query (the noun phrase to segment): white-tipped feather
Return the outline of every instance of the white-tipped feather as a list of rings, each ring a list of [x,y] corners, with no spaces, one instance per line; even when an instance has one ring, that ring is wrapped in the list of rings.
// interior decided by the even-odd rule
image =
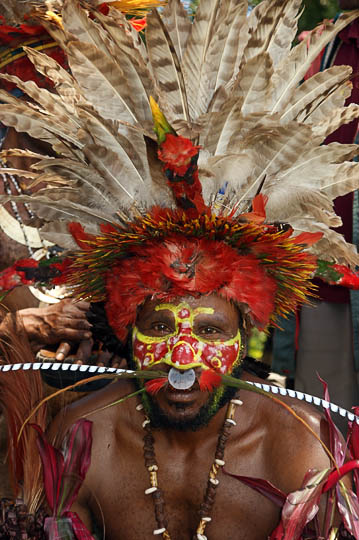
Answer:
[[[333,110],[339,109],[343,107],[347,98],[351,96],[353,86],[350,81],[346,81],[330,93],[323,96],[319,96],[304,110],[300,113],[296,119],[297,121],[311,124],[315,124],[324,121],[332,114]]]
[[[0,78],[14,84],[28,96],[38,104],[40,110],[44,110],[49,114],[53,115],[64,121],[66,118],[67,128],[71,128],[71,124],[74,124],[72,130],[79,126],[76,123],[76,118],[73,114],[71,115],[61,99],[57,95],[37,86],[35,82],[31,81],[24,82],[17,77],[4,74],[0,74]]]
[[[340,264],[348,264],[354,268],[359,265],[359,256],[357,252],[356,246],[346,242],[343,235],[338,233],[322,223],[313,221],[314,220],[310,217],[299,215],[298,217],[294,216],[291,219],[291,225],[293,226],[295,233],[299,234],[303,232],[321,232],[323,235],[322,239],[317,242],[311,247],[311,251],[320,259],[336,262]]]
[[[264,184],[267,176],[274,176],[290,163],[296,160],[298,155],[298,149],[305,149],[310,145],[311,135],[311,129],[307,126],[303,125],[299,125],[293,122],[285,126],[278,126],[273,118],[268,117],[259,122],[256,127],[249,132],[243,142],[243,148],[253,149],[261,157],[262,167],[259,175],[253,175],[252,182],[249,192],[253,192],[253,188],[259,189]],[[247,193],[243,195],[246,197]]]
[[[53,199],[46,197],[23,195],[16,196],[0,195],[0,203],[4,204],[10,200],[14,200],[16,202],[28,203],[37,216],[44,219],[49,222],[59,220],[70,222],[79,222],[85,225],[88,224],[90,225],[94,223],[113,223],[113,218],[106,213],[97,212],[87,206],[68,201],[58,200],[55,205]]]
[[[246,115],[254,113],[258,110],[258,103],[261,103],[262,110],[267,110],[268,105],[267,100],[267,95],[269,82],[273,73],[273,66],[271,58],[269,54],[264,52],[260,55],[254,57],[245,64],[239,74],[238,79],[238,88],[235,93],[242,97],[243,97],[242,114]]]
[[[132,60],[136,66],[142,65],[146,66],[148,61],[147,50],[139,34],[126,19],[125,15],[118,11],[117,9],[110,7],[108,17],[96,11],[96,18],[101,24],[102,28],[106,31],[108,35],[117,46],[120,47],[124,55]]]
[[[51,223],[47,223],[42,227],[40,232],[41,238],[45,240],[50,242],[54,242],[59,245],[64,249],[69,250],[74,250],[78,249],[78,246],[70,233],[68,229],[68,223],[64,222],[56,221],[52,221]],[[86,227],[86,232],[93,233],[99,232],[94,226],[92,231],[89,224]]]
[[[307,106],[319,99],[323,102],[327,96],[332,95],[339,87],[342,91],[342,95],[346,95],[347,82],[353,70],[348,66],[333,66],[327,70],[316,74],[307,80],[297,88],[294,94],[280,120],[284,123],[298,118],[299,115],[305,111],[308,117]]]
[[[103,146],[112,151],[117,155],[117,160],[124,161],[133,169],[133,173],[137,176],[139,183],[148,183],[150,180],[150,172],[146,155],[146,146],[143,134],[139,131],[133,130],[129,132],[122,125],[115,122],[105,121],[98,116],[95,111],[79,109],[79,118],[83,120],[83,125],[86,129],[80,135],[85,144],[90,144],[90,141],[98,145]]]
[[[321,34],[313,33],[310,46],[304,41],[292,49],[290,53],[278,64],[273,78],[272,95],[271,97],[272,101],[270,113],[283,112],[290,101],[294,90],[299,84],[304,77],[313,62],[330,40],[334,38],[337,33],[351,22],[358,17],[359,11],[345,13],[335,24],[327,22]]]
[[[268,50],[274,64],[277,65],[281,59],[287,55],[295,38],[297,29],[298,14],[302,0],[288,0],[284,2],[281,0],[264,0],[254,8],[249,17],[250,37],[247,45],[244,51],[244,59],[246,62]]]
[[[110,58],[94,46],[89,44],[84,47],[81,43],[72,42],[67,49],[70,67],[80,86],[85,96],[105,119],[120,119],[134,124],[138,122],[135,101],[135,95],[131,94],[129,86],[122,71],[115,60]]]
[[[199,4],[194,22],[191,27],[186,49],[183,56],[182,63],[182,67],[186,84],[190,114],[192,121],[205,112],[207,108],[209,97],[205,92],[207,85],[207,80],[205,70],[205,61],[211,39],[215,39],[214,30],[216,19],[216,14],[220,4],[220,0],[208,0]]]
[[[170,35],[166,29],[157,11],[153,11],[147,18],[146,38],[149,49],[149,58],[154,75],[158,85],[159,93],[161,94],[165,112],[172,123],[176,118],[183,119],[190,123],[189,109],[188,105],[185,84],[178,56]]]
[[[74,78],[52,58],[43,53],[29,47],[23,47],[29,59],[34,65],[38,72],[52,81],[57,92],[62,99],[64,107],[70,114],[74,114],[74,105],[84,98],[81,95],[77,84]]]
[[[64,124],[59,123],[60,119],[52,118],[35,110],[19,100],[17,104],[0,104],[0,113],[1,121],[7,125],[15,128],[19,132],[25,132],[34,138],[42,140],[49,143],[53,146],[62,141],[66,141],[78,147],[79,143],[68,128],[67,122]],[[0,98],[3,96],[0,90]]]
[[[235,76],[238,71],[239,66],[246,43],[247,31],[247,20],[246,16],[247,8],[246,2],[238,3],[233,0],[229,0],[226,2],[222,2],[216,15],[216,19],[213,31],[213,36],[208,45],[203,68],[203,90],[207,95],[207,103],[210,103],[213,95],[220,88],[230,84],[230,82]]]
[[[163,20],[166,26],[178,58],[181,60],[186,46],[191,27],[191,23],[187,13],[181,1],[179,0],[173,0],[171,4],[167,4],[164,9],[162,15]]]
[[[268,51],[272,59],[274,66],[276,66],[289,52],[292,46],[293,41],[295,40],[298,28],[298,20],[301,13],[301,0],[287,0],[283,5],[285,9],[278,25],[277,25],[276,30],[268,46]]]
[[[69,40],[76,38],[75,39],[83,43],[88,43],[96,46],[105,53],[107,49],[105,38],[105,34],[101,31],[101,27],[90,18],[88,12],[80,6],[80,0],[64,0],[62,12],[62,23],[65,31],[70,34]]]
[[[350,104],[349,106],[342,108],[337,109],[333,111],[326,119],[319,123],[312,125],[312,130],[314,135],[324,141],[327,137],[329,135],[335,131],[343,125],[348,124],[359,117],[359,105],[355,104]]]

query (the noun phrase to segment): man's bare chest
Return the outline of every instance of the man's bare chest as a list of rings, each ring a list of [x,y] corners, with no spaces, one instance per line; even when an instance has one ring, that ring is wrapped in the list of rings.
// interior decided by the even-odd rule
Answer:
[[[150,484],[149,476],[143,461],[142,449],[134,449],[131,454],[123,455],[116,461],[112,462],[111,471],[112,485],[108,490],[108,482],[97,482],[96,497],[98,503],[93,503],[92,510],[98,523],[106,522],[106,540],[139,540],[153,537],[153,531],[159,528],[155,510],[155,499],[159,494],[145,494]],[[218,476],[219,484],[213,492],[213,505],[210,514],[211,519],[206,528],[205,535],[212,540],[222,540],[226,539],[237,540],[265,540],[279,521],[279,510],[268,500],[237,480],[225,474],[221,471]],[[180,456],[168,455],[166,460],[158,461],[158,484],[161,491],[161,499],[164,505],[161,511],[168,522],[167,528],[172,540],[190,540],[196,532],[200,519],[199,510],[205,499],[209,472],[212,461],[212,455],[199,459],[194,456],[192,460],[183,460]],[[251,472],[244,466],[238,468],[238,463],[232,464],[226,463],[228,470],[244,475]]]

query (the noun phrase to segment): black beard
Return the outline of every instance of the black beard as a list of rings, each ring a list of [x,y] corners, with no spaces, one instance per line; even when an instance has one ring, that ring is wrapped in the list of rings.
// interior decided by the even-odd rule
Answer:
[[[161,408],[153,397],[146,392],[142,394],[142,401],[145,411],[151,422],[152,428],[173,429],[179,431],[196,431],[208,425],[213,416],[232,399],[238,392],[237,388],[221,386],[212,392],[209,397],[207,403],[202,406],[196,416],[186,420],[180,419],[174,419],[168,416]],[[243,370],[241,365],[235,367],[231,375],[239,380]],[[138,368],[131,354],[128,360],[128,368],[135,370]],[[134,382],[137,390],[143,388],[144,382],[139,379],[135,379]]]
[[[152,428],[172,429],[183,432],[188,431],[196,431],[207,426],[212,418],[216,415],[218,411],[228,403],[237,393],[238,389],[231,387],[220,387],[211,393],[206,404],[202,406],[196,416],[190,419],[184,420],[178,419],[174,419],[166,415],[158,405],[156,401],[147,393],[141,396],[145,411],[151,421]]]

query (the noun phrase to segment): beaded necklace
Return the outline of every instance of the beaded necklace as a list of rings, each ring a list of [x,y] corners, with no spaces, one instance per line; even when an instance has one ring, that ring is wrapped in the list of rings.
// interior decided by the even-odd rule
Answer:
[[[204,498],[199,510],[200,520],[195,534],[193,535],[192,540],[208,540],[204,534],[206,526],[211,520],[210,515],[215,501],[216,489],[219,483],[217,476],[219,469],[225,465],[224,454],[225,448],[230,432],[232,426],[236,425],[234,418],[235,409],[237,405],[242,405],[242,401],[238,399],[232,399],[228,405],[223,425],[220,429],[213,463],[210,469]],[[146,468],[149,474],[150,486],[144,493],[152,496],[157,527],[152,533],[156,536],[162,536],[163,539],[172,540],[168,530],[168,521],[162,491],[158,485],[158,478],[157,474],[158,468],[154,447],[154,438],[152,433],[150,420],[146,414],[145,419],[142,425],[145,431],[144,439],[144,459]],[[140,404],[135,409],[142,410],[144,405]]]

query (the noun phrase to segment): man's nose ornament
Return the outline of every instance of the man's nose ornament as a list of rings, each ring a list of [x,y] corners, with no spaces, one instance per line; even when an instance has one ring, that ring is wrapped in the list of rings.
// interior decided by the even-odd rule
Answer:
[[[192,369],[182,371],[172,367],[168,374],[168,380],[170,384],[174,389],[179,390],[186,390],[192,387],[196,379],[195,371]]]

